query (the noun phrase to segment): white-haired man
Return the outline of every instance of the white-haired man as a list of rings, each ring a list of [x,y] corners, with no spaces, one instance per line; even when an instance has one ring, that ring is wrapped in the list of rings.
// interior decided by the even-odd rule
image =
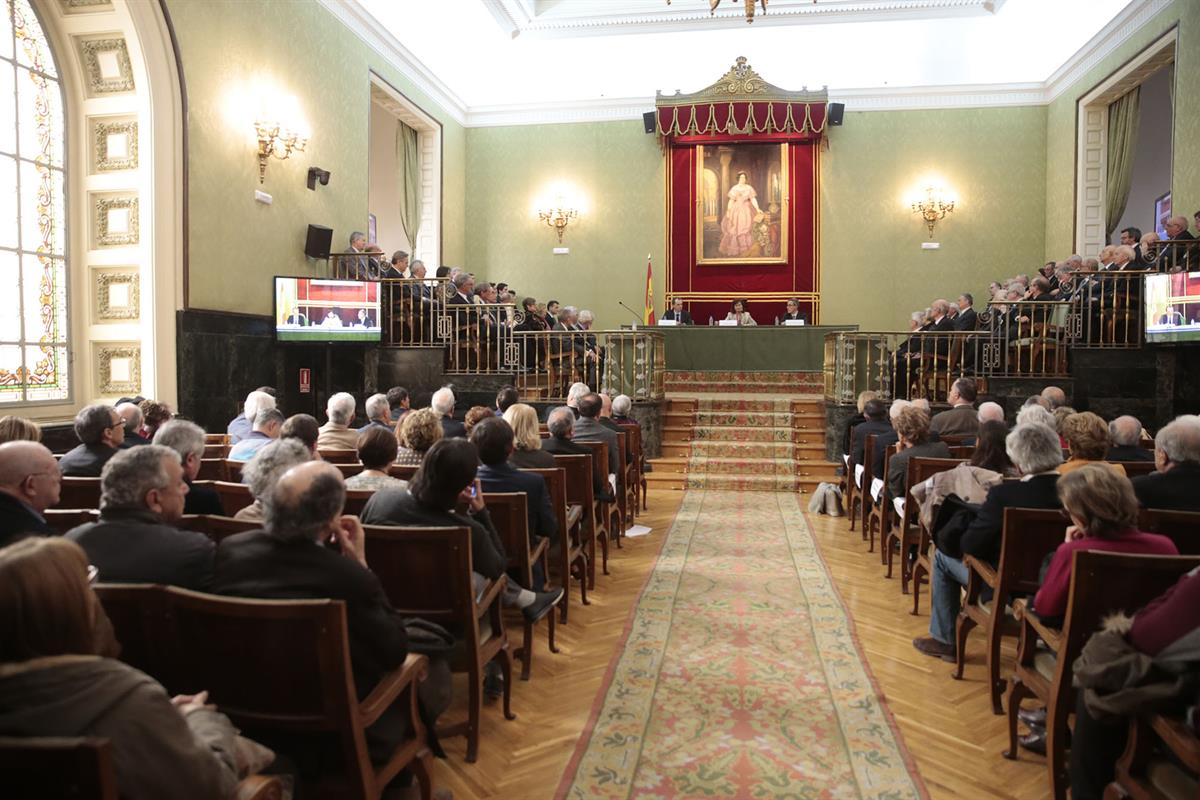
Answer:
[[[590,393],[590,389],[587,384],[580,382],[575,382],[569,388],[567,394],[567,406],[572,412],[577,420],[580,415],[578,405],[579,399]]]
[[[1154,458],[1157,472],[1136,477],[1132,480],[1134,491],[1142,507],[1190,511],[1200,511],[1200,492],[1195,491],[1200,484],[1200,416],[1186,415],[1178,418],[1161,429],[1155,439]]]
[[[193,484],[199,473],[205,448],[205,432],[201,427],[190,421],[174,419],[163,424],[155,434],[153,443],[170,448],[180,456],[185,482],[188,486],[188,492],[185,499],[184,514],[226,515],[218,493],[210,486],[197,486]]]
[[[120,449],[127,449],[134,446],[148,444],[151,442],[139,433],[144,421],[144,415],[138,404],[131,402],[124,402],[117,405],[114,409],[124,422],[125,434]]]
[[[258,411],[251,434],[232,447],[229,452],[227,459],[235,461],[248,461],[264,446],[279,437],[284,420],[282,412],[275,408],[269,408]]]
[[[619,424],[633,424],[641,426],[639,421],[635,418],[631,416],[632,406],[632,399],[627,395],[621,394],[612,399],[612,419]]]
[[[368,420],[367,424],[358,429],[359,434],[373,427],[380,427],[390,431],[394,431],[391,421],[391,408],[387,394],[378,393],[369,397],[364,404],[364,411]]]
[[[356,401],[350,393],[340,392],[332,395],[327,402],[326,410],[327,420],[326,424],[320,427],[317,445],[319,449],[355,450],[357,446],[357,431],[350,427],[355,415]]]
[[[1183,216],[1173,216],[1164,225],[1164,229],[1172,243],[1165,246],[1161,249],[1160,262],[1167,271],[1172,272],[1191,271],[1195,257],[1188,243],[1196,238],[1188,229],[1188,219]]]
[[[227,432],[230,437],[230,444],[235,444],[250,434],[255,419],[259,410],[276,407],[276,401],[273,390],[268,391],[268,387],[261,387],[248,394],[244,402],[242,412],[227,424]]]
[[[435,391],[431,399],[431,408],[439,417],[443,432],[443,438],[466,437],[465,425],[453,417],[456,401],[452,388],[443,387]]]
[[[1130,415],[1123,415],[1109,422],[1109,429],[1111,445],[1105,456],[1105,461],[1130,462],[1143,462],[1154,461],[1154,453],[1144,448],[1140,444],[1143,430],[1140,422],[1137,418]]]

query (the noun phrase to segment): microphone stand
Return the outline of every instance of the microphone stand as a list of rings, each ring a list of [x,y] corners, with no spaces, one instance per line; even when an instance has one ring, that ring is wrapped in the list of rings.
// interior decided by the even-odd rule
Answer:
[[[642,317],[630,307],[618,300],[618,304],[635,318],[635,322],[633,326],[633,330],[637,330],[639,323],[642,323]]]

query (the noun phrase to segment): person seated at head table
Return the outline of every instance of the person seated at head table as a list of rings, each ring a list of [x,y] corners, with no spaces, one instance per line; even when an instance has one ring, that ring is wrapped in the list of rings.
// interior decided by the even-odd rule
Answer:
[[[745,301],[740,299],[734,299],[731,304],[731,309],[728,313],[725,319],[736,321],[739,326],[756,326],[757,324],[753,317],[745,309]]]
[[[800,311],[800,301],[796,298],[791,298],[786,301],[786,310],[784,315],[779,318],[779,324],[781,325],[790,320],[795,321],[801,321],[808,325],[809,320],[808,313]]]

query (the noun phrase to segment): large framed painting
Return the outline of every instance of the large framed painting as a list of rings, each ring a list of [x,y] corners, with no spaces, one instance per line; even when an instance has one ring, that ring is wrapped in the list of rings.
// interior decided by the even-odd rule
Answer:
[[[697,251],[700,264],[785,264],[788,250],[788,143],[725,143],[713,145],[696,145]]]

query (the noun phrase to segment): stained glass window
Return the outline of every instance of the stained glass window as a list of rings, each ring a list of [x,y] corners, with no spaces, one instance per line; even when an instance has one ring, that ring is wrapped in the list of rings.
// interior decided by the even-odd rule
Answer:
[[[0,115],[0,404],[69,399],[69,367],[67,311],[66,207],[65,203],[63,95],[50,45],[28,0],[3,0],[3,17],[0,21],[0,103],[6,107]]]

